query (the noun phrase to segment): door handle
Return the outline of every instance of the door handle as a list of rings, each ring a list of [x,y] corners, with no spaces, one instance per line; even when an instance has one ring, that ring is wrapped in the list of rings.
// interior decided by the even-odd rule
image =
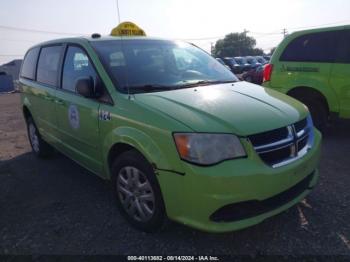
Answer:
[[[55,101],[56,104],[61,105],[65,105],[65,102],[63,100],[57,99]]]

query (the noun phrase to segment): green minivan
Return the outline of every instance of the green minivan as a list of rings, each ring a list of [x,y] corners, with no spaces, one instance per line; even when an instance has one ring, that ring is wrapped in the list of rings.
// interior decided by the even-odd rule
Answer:
[[[32,47],[25,56],[20,75],[22,108],[28,129],[28,136],[34,153],[41,157],[48,156],[55,148],[100,177],[111,182],[117,206],[124,217],[133,225],[141,230],[152,231],[159,229],[167,218],[204,231],[221,232],[236,230],[256,224],[293,206],[308,195],[317,182],[321,135],[314,127],[309,111],[302,103],[276,91],[240,81],[228,69],[202,50],[188,43],[145,37],[100,36],[95,34],[91,37],[61,39],[43,43]]]
[[[315,124],[320,130],[324,130],[330,117],[337,116],[341,118],[350,118],[350,25],[327,28],[307,30],[293,33],[285,38],[275,51],[271,59],[270,64],[266,65],[264,71],[264,86],[268,87],[289,95],[304,103],[309,109],[311,113]]]

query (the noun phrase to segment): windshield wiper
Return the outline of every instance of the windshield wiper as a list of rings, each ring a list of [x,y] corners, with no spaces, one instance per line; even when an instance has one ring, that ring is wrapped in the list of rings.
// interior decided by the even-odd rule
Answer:
[[[199,80],[201,81],[192,82],[187,84],[179,85],[178,88],[186,88],[199,86],[212,85],[217,84],[230,83],[234,83],[238,81],[234,80]]]
[[[144,85],[134,86],[130,86],[129,89],[134,91],[132,92],[135,93],[143,93],[150,92],[165,91],[174,89],[174,87],[172,86],[168,86],[156,84],[146,84]],[[127,89],[127,87],[124,88]]]
[[[132,93],[145,93],[150,92],[167,91],[177,89],[186,88],[209,85],[227,83],[231,83],[238,82],[235,80],[199,80],[201,81],[197,81],[185,84],[179,85],[175,85],[171,86],[155,84],[148,84],[136,86],[130,86],[129,89],[132,90]],[[127,90],[127,87],[123,88]]]

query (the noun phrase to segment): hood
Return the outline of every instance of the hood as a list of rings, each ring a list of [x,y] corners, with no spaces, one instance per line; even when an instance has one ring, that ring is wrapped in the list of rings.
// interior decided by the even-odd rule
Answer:
[[[276,91],[245,82],[237,82],[232,84],[223,84],[206,86],[152,93],[135,94],[135,101],[141,105],[146,107],[150,107],[161,112],[182,123],[194,131],[200,132],[233,133],[240,136],[245,136],[271,130],[292,124],[307,116],[307,111],[303,105],[294,99]],[[182,130],[171,130],[180,132]]]

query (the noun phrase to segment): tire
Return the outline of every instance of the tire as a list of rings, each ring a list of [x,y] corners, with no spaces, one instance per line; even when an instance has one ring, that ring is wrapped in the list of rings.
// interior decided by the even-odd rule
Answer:
[[[308,108],[311,114],[313,121],[315,127],[323,133],[325,132],[327,128],[329,115],[326,106],[320,101],[315,98],[309,97],[300,97],[302,98],[298,98],[298,100],[305,104]]]
[[[160,230],[164,223],[166,217],[164,204],[160,188],[152,167],[144,157],[140,153],[135,150],[131,150],[121,154],[113,163],[111,168],[112,176],[112,186],[114,195],[119,209],[124,218],[133,226],[138,229],[145,232],[154,232]]]
[[[38,157],[45,158],[53,154],[54,149],[46,142],[42,139],[40,134],[32,118],[30,117],[29,116],[26,122],[27,124],[27,131],[29,140],[32,150]]]

